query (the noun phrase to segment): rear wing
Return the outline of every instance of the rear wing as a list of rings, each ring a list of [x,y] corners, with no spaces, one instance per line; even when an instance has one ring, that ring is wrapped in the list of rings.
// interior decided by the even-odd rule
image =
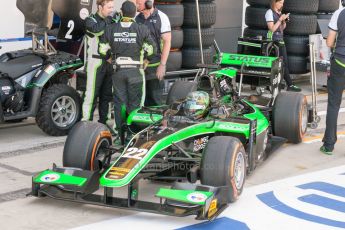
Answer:
[[[218,54],[218,63],[223,66],[240,66],[251,67],[266,68],[271,69],[274,65],[274,63],[280,58],[276,57],[259,56],[249,55],[237,54],[225,53],[222,53]]]

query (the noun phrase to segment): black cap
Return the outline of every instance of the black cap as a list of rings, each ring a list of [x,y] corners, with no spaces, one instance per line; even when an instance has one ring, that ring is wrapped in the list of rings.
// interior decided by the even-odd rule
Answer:
[[[136,14],[136,6],[132,1],[128,1],[128,0],[123,3],[121,8],[123,17],[125,17],[134,18]]]

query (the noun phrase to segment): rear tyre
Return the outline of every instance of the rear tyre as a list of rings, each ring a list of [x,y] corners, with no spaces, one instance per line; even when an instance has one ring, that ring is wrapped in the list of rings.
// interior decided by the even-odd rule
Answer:
[[[197,65],[201,63],[201,56],[200,49],[196,48],[184,48],[182,51],[182,67],[186,68],[187,69],[198,68],[198,66]],[[213,62],[213,53],[212,48],[206,48],[206,46],[203,50],[203,55],[205,64],[212,64]]]
[[[338,8],[339,10],[339,0],[319,0],[319,5],[318,12],[324,12],[328,13],[336,11]]]
[[[301,55],[307,56],[309,53],[309,47],[308,45],[309,41],[309,37],[307,36],[284,36],[284,39],[286,47],[288,54]]]
[[[197,90],[197,84],[196,82],[182,81],[176,81],[171,87],[167,96],[167,100],[166,103],[167,105],[171,105],[173,103],[178,100],[184,99],[189,94],[187,93],[193,92]]]
[[[287,24],[287,26],[284,32],[284,34],[295,35],[306,35],[315,34],[315,33],[317,29],[317,16],[315,15],[307,15],[291,14],[289,18],[290,18],[290,20]]]
[[[184,31],[180,29],[173,29],[171,33],[172,34],[171,45],[171,49],[179,49],[183,46],[184,36]]]
[[[198,29],[196,28],[183,28],[184,34],[185,35],[183,43],[184,47],[199,47],[199,36]],[[203,47],[209,47],[213,45],[215,37],[215,32],[214,28],[210,27],[211,28],[202,28],[201,31]]]
[[[237,138],[231,137],[222,136],[218,136],[210,139],[204,151],[201,163],[201,182],[203,185],[216,186],[229,186],[230,190],[229,191],[228,198],[231,203],[236,201],[242,192],[245,180],[246,172],[246,154],[244,148],[242,144]]]
[[[209,3],[201,3],[199,4],[200,14],[200,21],[201,27],[209,27],[215,24],[216,22],[216,5],[213,1]],[[197,27],[198,24],[196,14],[197,11],[196,4],[187,2],[183,4],[185,9],[183,25],[186,26],[193,27]]]
[[[308,73],[307,64],[307,57],[303,56],[299,56],[293,55],[288,54],[288,65],[290,74],[303,74]]]
[[[265,15],[267,10],[266,8],[262,8],[249,6],[246,8],[245,17],[245,24],[250,27],[253,27],[267,30],[267,23],[265,19]]]
[[[247,0],[247,3],[252,6],[266,7],[270,7],[270,0]]]
[[[319,4],[319,0],[302,0],[304,1],[298,0],[289,0],[284,3],[284,11],[287,12],[305,14],[313,14],[317,12],[318,10]]]
[[[184,8],[182,4],[156,4],[156,7],[161,11],[167,15],[170,21],[171,27],[171,28],[180,27],[183,25],[184,12]]]
[[[268,30],[266,29],[261,29],[249,27],[244,28],[243,37],[250,37],[250,38],[254,37],[254,38],[258,36],[262,36],[262,38],[267,38],[267,36]]]
[[[182,63],[182,52],[179,50],[175,50],[177,51],[170,51],[169,56],[167,62],[167,71],[176,71],[181,69]]]
[[[69,167],[78,168],[84,170],[97,171],[103,169],[109,159],[108,156],[109,156],[107,148],[111,145],[112,141],[110,132],[106,126],[100,123],[92,122],[86,121],[88,122],[81,122],[77,123],[71,131],[67,138],[64,148],[63,153],[63,167]]]
[[[273,127],[274,135],[286,138],[289,142],[296,143],[296,144],[301,142],[307,130],[308,118],[308,113],[307,102],[306,98],[302,93],[290,92],[282,92],[277,96],[273,110]]]

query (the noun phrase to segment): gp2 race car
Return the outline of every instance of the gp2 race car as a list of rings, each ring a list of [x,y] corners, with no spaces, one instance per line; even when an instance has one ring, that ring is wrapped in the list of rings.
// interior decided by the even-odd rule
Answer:
[[[136,130],[127,145],[112,145],[112,137],[107,127],[97,123],[80,122],[71,131],[65,144],[63,155],[63,167],[56,167],[40,172],[32,178],[32,195],[37,197],[46,196],[56,199],[176,216],[196,215],[199,220],[209,220],[218,216],[231,202],[235,202],[242,192],[247,174],[251,172],[272,152],[287,141],[296,143],[300,142],[307,129],[306,97],[299,93],[281,93],[266,107],[262,111],[256,106],[248,101],[253,98],[240,96],[233,83],[238,73],[238,69],[224,68],[196,77],[196,82],[185,82],[177,81],[172,87],[169,93],[166,106],[151,108],[140,108],[129,115],[127,122],[127,133]],[[187,113],[183,113],[184,102],[183,98],[195,91],[202,91],[209,95],[210,103],[205,115],[198,119],[192,119]],[[172,181],[171,188],[160,188],[152,197],[156,202],[139,200],[139,182],[142,179]],[[113,191],[122,187],[129,187],[126,198],[115,197]],[[179,109],[180,113],[171,114],[172,102],[182,99]]]

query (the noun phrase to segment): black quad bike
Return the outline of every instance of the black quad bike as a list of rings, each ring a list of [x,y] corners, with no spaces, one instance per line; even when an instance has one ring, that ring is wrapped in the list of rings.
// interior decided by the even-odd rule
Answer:
[[[84,65],[82,61],[78,56],[62,52],[51,55],[47,55],[35,53],[31,50],[23,50],[19,51],[5,53],[0,56],[0,122],[9,121],[19,121],[29,117],[36,117],[36,121],[38,125],[45,133],[55,136],[66,135],[70,129],[79,120],[81,109],[80,96],[72,87],[68,85],[69,80],[74,76],[74,71]]]
[[[86,16],[91,10],[93,1],[73,1],[31,0],[17,0],[16,4],[18,9],[25,15],[25,36],[32,37],[32,47],[28,49],[4,53],[0,57],[0,122],[19,121],[29,117],[35,117],[38,125],[45,133],[54,136],[59,136],[66,135],[76,122],[79,120],[81,112],[81,100],[77,91],[69,85],[70,81],[75,74],[75,71],[83,66],[83,61],[76,55],[57,50],[53,47],[48,38],[54,13],[60,17],[61,21],[59,31],[57,37],[59,41],[65,41],[79,38],[84,32],[83,20],[82,15],[70,12],[78,12],[82,9]]]

